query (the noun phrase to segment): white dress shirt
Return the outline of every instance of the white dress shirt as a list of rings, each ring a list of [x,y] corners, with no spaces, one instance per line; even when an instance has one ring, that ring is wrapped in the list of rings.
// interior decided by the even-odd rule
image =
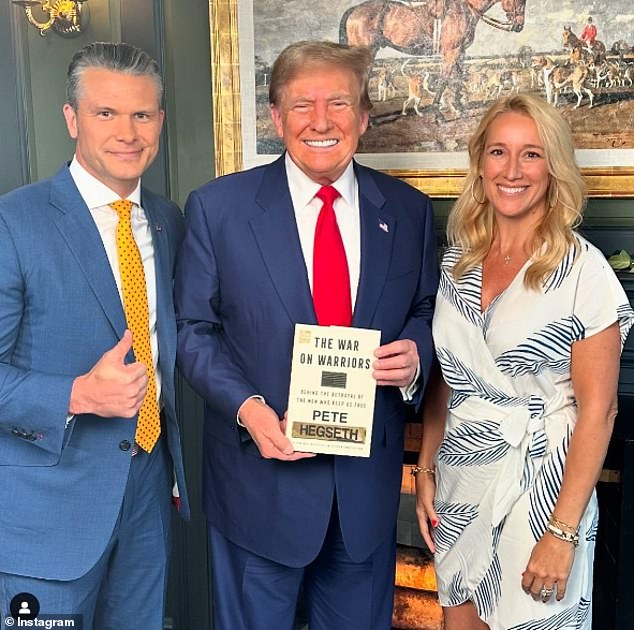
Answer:
[[[116,230],[119,218],[117,212],[107,204],[122,198],[84,169],[75,157],[70,166],[70,173],[84,201],[88,207],[101,237],[123,306],[123,297],[116,241]],[[158,362],[159,354],[156,324],[157,312],[157,297],[154,252],[150,225],[144,211],[140,206],[141,196],[140,180],[137,188],[126,198],[135,204],[131,212],[131,223],[133,235],[141,254],[145,275],[149,312],[150,342],[156,378],[157,394],[159,401],[161,390],[161,378]]]
[[[350,279],[351,303],[354,312],[360,272],[360,217],[358,195],[358,189],[352,161],[343,173],[332,185],[340,194],[333,205],[347,260]],[[285,162],[289,189],[295,212],[295,216],[301,245],[311,290],[313,281],[313,257],[315,229],[323,201],[315,197],[321,186],[309,178],[293,161],[286,152]]]

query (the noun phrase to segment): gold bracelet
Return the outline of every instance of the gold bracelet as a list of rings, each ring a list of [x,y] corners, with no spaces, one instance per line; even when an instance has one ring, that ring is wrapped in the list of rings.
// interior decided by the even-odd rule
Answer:
[[[574,527],[565,523],[559,519],[552,513],[549,520],[555,526],[564,530],[567,530],[574,534],[578,534],[578,527]]]
[[[421,472],[433,475],[437,474],[436,473],[435,467],[429,468],[431,467],[423,467],[416,465],[411,468],[410,474],[415,477]]]
[[[549,521],[546,527],[546,529],[551,535],[560,540],[567,542],[572,543],[574,547],[577,547],[579,543],[579,537],[578,533],[573,533],[565,531],[555,525]]]

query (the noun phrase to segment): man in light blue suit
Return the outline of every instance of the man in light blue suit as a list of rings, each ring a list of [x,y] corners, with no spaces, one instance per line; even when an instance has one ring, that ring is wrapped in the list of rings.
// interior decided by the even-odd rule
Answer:
[[[176,334],[172,295],[172,280],[175,257],[183,235],[182,215],[176,205],[141,187],[140,177],[156,156],[164,114],[161,108],[162,84],[157,63],[144,52],[126,44],[95,43],[77,51],[70,65],[64,114],[69,133],[76,141],[75,158],[50,179],[0,196],[0,615],[10,615],[13,598],[26,601],[32,614],[49,615],[82,615],[83,629],[162,629],[169,542],[171,502],[178,503],[184,516],[189,515],[175,408],[174,373]],[[151,367],[135,360],[138,340],[133,338],[123,305],[128,299],[120,270],[116,236],[119,217],[109,203],[130,200],[130,225],[139,255],[138,276],[147,296],[146,338],[151,348]],[[134,441],[138,414],[148,390],[149,377],[155,379],[159,412],[154,405],[158,440],[144,450]]]
[[[178,336],[178,363],[185,376],[205,401],[204,496],[213,566],[215,630],[291,630],[301,584],[303,588],[311,630],[385,630],[391,627],[395,557],[395,527],[402,471],[405,403],[418,404],[428,376],[432,354],[430,326],[438,277],[432,210],[429,198],[401,181],[355,163],[352,157],[367,126],[371,104],[367,92],[370,51],[326,42],[305,42],[289,46],[276,61],[271,74],[270,99],[274,124],[287,152],[273,164],[220,178],[191,193],[186,206],[186,234],[175,277]],[[288,394],[294,326],[297,322],[348,325],[381,330],[382,340],[373,365],[377,388],[370,458],[295,453],[283,430]],[[329,226],[328,250],[324,252],[322,215],[335,211],[337,230]],[[336,305],[337,318],[322,318],[325,297],[328,309]],[[323,277],[323,255],[328,264],[345,259]],[[321,194],[333,195],[334,203],[322,202]]]

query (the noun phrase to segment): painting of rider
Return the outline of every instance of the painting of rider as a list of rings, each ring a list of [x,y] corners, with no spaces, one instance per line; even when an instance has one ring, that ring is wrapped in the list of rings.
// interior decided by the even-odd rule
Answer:
[[[597,35],[597,28],[593,21],[592,16],[589,16],[583,30],[581,34],[581,40],[586,43],[591,47],[595,42]]]

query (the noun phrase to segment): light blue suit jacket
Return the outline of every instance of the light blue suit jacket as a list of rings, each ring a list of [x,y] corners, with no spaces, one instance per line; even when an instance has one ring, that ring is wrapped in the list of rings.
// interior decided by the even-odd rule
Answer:
[[[127,326],[118,290],[97,228],[66,166],[50,179],[0,196],[0,572],[52,579],[71,580],[83,575],[96,563],[108,543],[120,509],[131,462],[131,451],[120,448],[122,441],[134,442],[136,419],[103,418],[88,414],[79,415],[65,426],[73,378],[88,371],[121,337]],[[157,283],[157,323],[167,439],[181,493],[181,513],[189,515],[175,407],[174,374],[176,335],[172,296],[172,278],[175,256],[183,235],[182,217],[176,205],[144,189],[141,201],[152,229]]]
[[[187,231],[175,277],[178,327],[178,364],[183,374],[205,401],[204,464],[204,504],[208,521],[239,546],[288,566],[304,566],[314,559],[323,543],[335,493],[347,552],[356,562],[365,559],[394,532],[402,473],[405,406],[397,387],[378,387],[370,458],[319,456],[292,463],[263,459],[248,433],[236,424],[237,409],[250,396],[260,394],[281,417],[287,406],[294,323],[317,323],[282,156],[270,165],[216,179],[191,194],[186,206]],[[355,163],[359,192],[361,243],[360,277],[352,325],[382,330],[382,345],[403,337],[416,341],[421,362],[421,385],[426,382],[432,359],[431,321],[438,279],[436,246],[431,203],[427,197],[401,181]],[[413,403],[420,401],[422,386]]]

